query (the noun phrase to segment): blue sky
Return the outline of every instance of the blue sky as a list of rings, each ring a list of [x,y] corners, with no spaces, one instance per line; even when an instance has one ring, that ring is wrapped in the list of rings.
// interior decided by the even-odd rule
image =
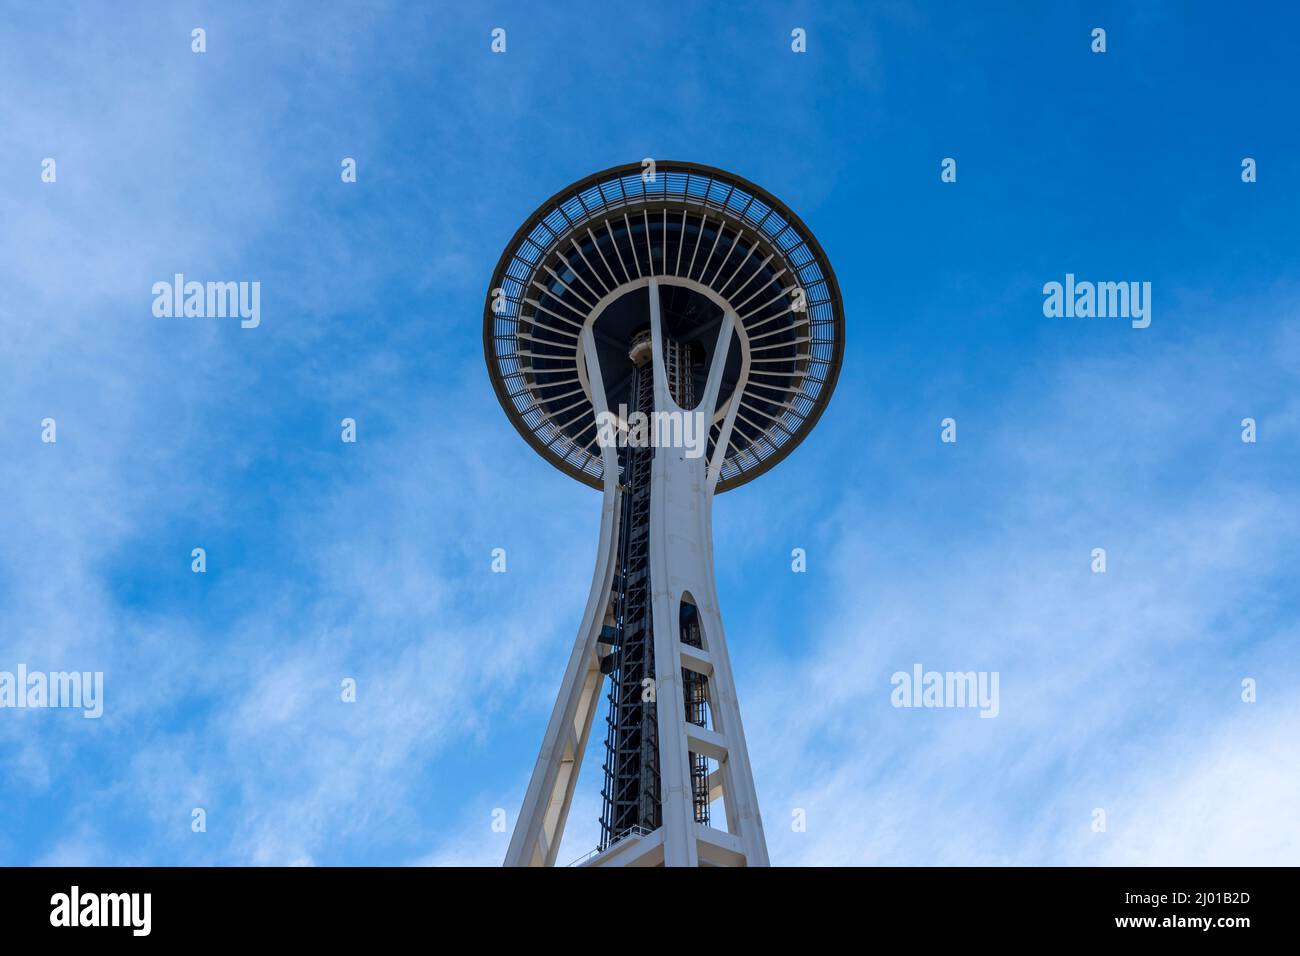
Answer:
[[[503,5],[122,4],[6,7],[0,54],[0,448],[0,669],[104,671],[104,718],[63,710],[0,710],[0,864],[497,864],[509,835],[491,831],[493,808],[516,814],[587,595],[600,498],[542,463],[508,425],[489,387],[479,339],[486,286],[503,245],[540,200],[588,173],[648,156],[716,164],[762,185],[797,211],[825,246],[843,290],[848,343],[836,396],[814,434],[778,469],[715,504],[720,597],[773,861],[786,864],[1294,863],[1300,856],[1300,658],[1296,569],[1300,564],[1300,276],[1297,271],[1299,16],[1285,4],[815,4]],[[1001,714],[891,708],[889,675],[919,662],[929,669],[998,671]],[[262,323],[153,317],[151,285],[174,275],[262,282]],[[1152,282],[1152,324],[1043,317],[1041,287],[1065,276]],[[598,796],[588,773],[561,859],[594,846]],[[492,548],[507,548],[509,573],[490,574]],[[958,443],[940,443],[939,420],[957,419]],[[339,442],[341,418],[357,419],[357,444]],[[207,549],[208,573],[190,573],[191,548]],[[791,28],[807,29],[808,53],[790,52]],[[340,182],[341,158],[357,158],[358,182]],[[488,51],[495,26],[507,29],[507,54]],[[1258,160],[1258,183],[1241,182],[1242,157]],[[790,572],[793,547],[807,549],[808,573]],[[190,52],[192,28],[206,28],[208,53]],[[358,681],[357,703],[339,701],[342,678]],[[1108,551],[1107,574],[1090,573],[1094,547]],[[957,159],[957,183],[940,182],[942,158]],[[1258,442],[1239,440],[1245,416],[1258,420]],[[1089,51],[1095,26],[1107,29],[1107,53]],[[192,808],[207,810],[207,833],[191,833]],[[58,442],[40,442],[43,418],[56,418]],[[1240,700],[1244,677],[1258,681],[1257,703]],[[56,158],[57,183],[41,182],[43,158]]]

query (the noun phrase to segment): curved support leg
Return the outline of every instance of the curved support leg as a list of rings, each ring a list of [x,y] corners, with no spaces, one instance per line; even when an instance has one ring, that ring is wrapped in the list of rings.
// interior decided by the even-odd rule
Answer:
[[[602,447],[604,491],[596,566],[583,619],[505,858],[505,866],[554,866],[603,683],[596,645],[610,602],[618,539],[619,501],[617,456],[613,446]],[[607,411],[594,337],[590,328],[584,332],[584,351],[597,415]]]

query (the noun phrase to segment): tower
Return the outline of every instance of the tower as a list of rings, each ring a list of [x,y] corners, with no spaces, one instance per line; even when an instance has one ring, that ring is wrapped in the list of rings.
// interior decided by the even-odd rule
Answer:
[[[496,266],[485,309],[484,351],[494,390],[509,419],[533,448],[559,470],[603,493],[596,564],[587,605],[508,850],[505,865],[554,865],[584,754],[604,697],[604,778],[600,844],[585,865],[767,865],[767,851],[716,592],[711,521],[713,496],[751,481],[786,457],[815,425],[833,392],[843,355],[844,319],[838,286],[825,254],[805,225],[780,201],[740,177],[700,164],[660,161],[616,167],[583,179],[551,197],[517,230]]]

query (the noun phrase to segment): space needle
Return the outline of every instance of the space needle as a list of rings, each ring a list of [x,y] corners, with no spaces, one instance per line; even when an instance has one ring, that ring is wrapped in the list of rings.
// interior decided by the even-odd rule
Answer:
[[[835,387],[844,351],[844,316],[839,288],[827,257],[806,225],[778,199],[739,176],[695,163],[645,160],[590,175],[548,198],[516,231],[495,268],[485,305],[483,343],[491,382],[508,419],[535,451],[563,473],[603,493],[601,520],[592,588],[504,862],[509,866],[554,866],[589,738],[605,699],[602,807],[599,842],[584,866],[764,866],[768,855],[716,590],[712,535],[712,497],[753,480],[787,457],[817,423]],[[697,444],[639,439],[684,433],[638,429],[633,419],[652,415],[700,422]]]

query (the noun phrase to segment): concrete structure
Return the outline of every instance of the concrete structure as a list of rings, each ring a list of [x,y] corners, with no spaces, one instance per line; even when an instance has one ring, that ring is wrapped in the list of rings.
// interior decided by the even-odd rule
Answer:
[[[767,851],[716,592],[711,523],[713,496],[751,480],[785,458],[817,422],[833,390],[843,354],[843,312],[837,283],[821,247],[792,211],[751,183],[711,167],[663,161],[614,168],[582,180],[548,199],[518,230],[497,265],[485,307],[484,348],[490,376],[504,411],[526,440],[555,467],[603,492],[597,559],[587,606],[506,857],[506,865],[554,865],[602,692],[607,704],[601,844],[584,865],[767,865]],[[663,428],[641,430],[646,417]]]

